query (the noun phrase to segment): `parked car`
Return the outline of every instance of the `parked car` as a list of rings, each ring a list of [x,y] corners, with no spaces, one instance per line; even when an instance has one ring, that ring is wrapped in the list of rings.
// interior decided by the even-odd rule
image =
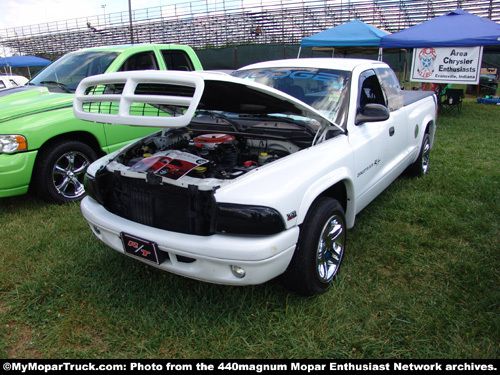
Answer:
[[[10,88],[16,87],[23,86],[29,81],[26,77],[18,75],[8,75],[0,74],[0,91]]]
[[[74,117],[72,107],[74,92],[79,82],[86,77],[106,72],[141,70],[199,70],[203,68],[195,53],[190,47],[177,45],[155,45],[145,44],[130,46],[112,46],[87,49],[72,52],[62,57],[44,69],[25,86],[0,92],[0,198],[25,194],[30,188],[45,200],[60,203],[79,201],[85,194],[83,181],[86,168],[93,161],[104,154],[115,151],[133,140],[150,133],[156,129],[127,126],[96,124],[80,120]]]
[[[282,60],[256,64],[234,71],[233,76],[196,72],[174,74],[167,72],[141,72],[108,74],[84,79],[77,89],[74,106],[76,116],[90,121],[159,127],[163,129],[94,162],[87,170],[87,196],[81,203],[81,210],[96,237],[117,251],[170,272],[208,282],[235,285],[259,284],[280,276],[288,288],[305,296],[325,292],[337,274],[345,252],[346,230],[354,225],[356,215],[405,170],[417,176],[426,175],[435,132],[437,105],[435,94],[428,92],[403,92],[393,71],[384,63],[370,60],[315,58]],[[161,107],[164,116],[150,115],[130,108],[144,106]],[[183,167],[173,177],[160,172],[169,164]],[[119,84],[121,89],[113,95],[102,94],[102,87],[114,87]],[[110,113],[104,108],[111,99],[121,108]]]

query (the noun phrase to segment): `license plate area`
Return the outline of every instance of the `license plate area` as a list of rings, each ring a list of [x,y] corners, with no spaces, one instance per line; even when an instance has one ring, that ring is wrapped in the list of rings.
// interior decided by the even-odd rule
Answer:
[[[121,238],[125,252],[138,258],[146,260],[155,264],[161,264],[166,258],[166,254],[165,254],[157,249],[157,244],[154,242],[124,233],[121,233]]]

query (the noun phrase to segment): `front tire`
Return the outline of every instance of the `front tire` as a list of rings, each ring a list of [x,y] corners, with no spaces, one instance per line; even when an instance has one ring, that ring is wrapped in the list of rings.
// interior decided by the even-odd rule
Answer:
[[[36,193],[43,199],[50,202],[63,203],[68,203],[81,200],[85,195],[85,191],[83,183],[85,173],[87,168],[98,156],[96,152],[87,144],[77,141],[61,141],[50,146],[41,152],[39,156],[39,161],[35,167],[36,169],[34,173]]]
[[[329,287],[338,273],[345,251],[346,232],[345,215],[343,207],[337,200],[327,197],[320,197],[314,202],[305,219],[294,255],[287,270],[283,276],[283,283],[288,289],[301,295],[308,296],[324,293]]]

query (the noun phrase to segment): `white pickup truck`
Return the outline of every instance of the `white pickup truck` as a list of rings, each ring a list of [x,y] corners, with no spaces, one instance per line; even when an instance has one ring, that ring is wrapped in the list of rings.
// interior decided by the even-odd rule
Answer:
[[[10,88],[24,86],[28,81],[28,79],[23,76],[15,75],[4,75],[0,72],[0,91]]]
[[[401,91],[395,74],[385,63],[358,59],[313,58],[263,62],[242,68],[231,75],[202,72],[175,72],[143,71],[105,74],[84,79],[77,90],[73,109],[77,117],[94,122],[160,127],[159,131],[98,160],[88,168],[86,183],[87,196],[81,203],[81,210],[96,237],[115,250],[170,272],[203,281],[232,285],[260,284],[279,276],[290,290],[303,295],[313,295],[326,291],[338,272],[345,250],[346,230],[354,225],[356,215],[405,170],[417,176],[427,173],[436,125],[437,102],[433,93]]]

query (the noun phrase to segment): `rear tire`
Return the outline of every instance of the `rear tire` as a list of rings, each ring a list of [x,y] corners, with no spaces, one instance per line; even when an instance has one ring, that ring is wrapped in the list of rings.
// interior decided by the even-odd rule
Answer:
[[[407,173],[411,176],[415,177],[419,177],[423,176],[428,173],[429,169],[430,153],[431,146],[430,137],[429,133],[425,133],[422,142],[419,154],[417,160],[407,168]]]
[[[36,193],[43,199],[50,202],[63,203],[68,203],[81,200],[85,195],[85,191],[83,183],[87,167],[98,157],[97,153],[87,144],[77,141],[69,141],[67,140],[58,142],[44,149],[39,155],[34,173]]]
[[[327,197],[320,197],[314,202],[305,219],[294,255],[287,270],[282,277],[283,284],[290,290],[304,296],[310,296],[323,293],[327,290],[338,273],[345,251],[346,232],[345,215],[343,207],[337,200]]]

